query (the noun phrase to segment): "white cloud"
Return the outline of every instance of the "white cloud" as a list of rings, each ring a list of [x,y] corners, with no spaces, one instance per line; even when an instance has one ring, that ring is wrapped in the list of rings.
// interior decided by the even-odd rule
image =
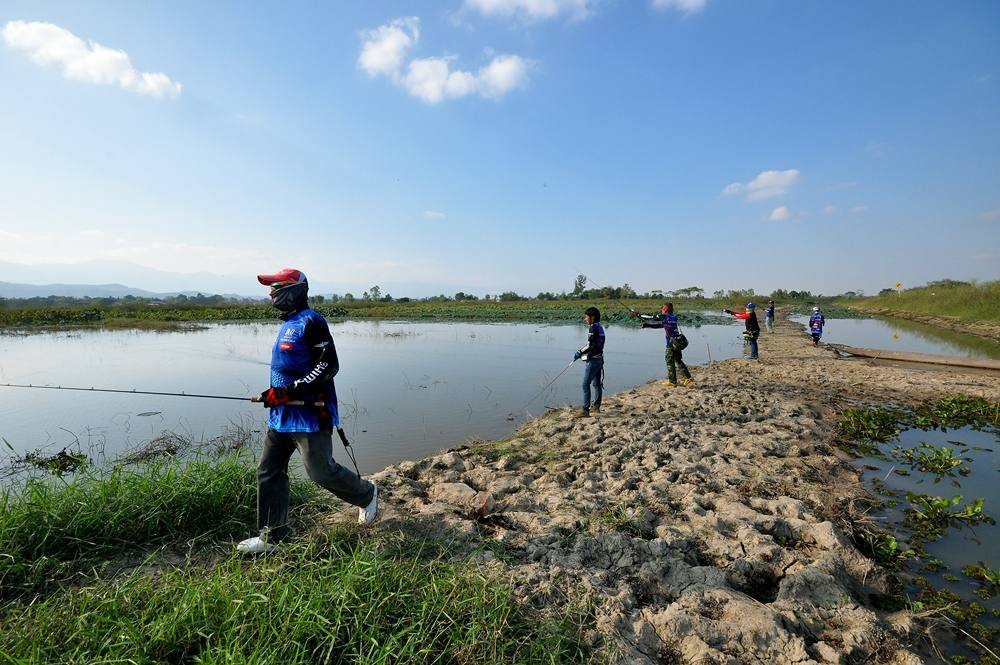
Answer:
[[[856,214],[862,213],[868,210],[867,206],[861,205],[863,206],[856,206],[851,208],[849,212]]]
[[[993,261],[996,255],[990,251],[980,252],[973,256],[974,260],[979,261]]]
[[[485,16],[494,17],[517,17],[532,21],[552,19],[562,15],[567,15],[574,19],[581,19],[589,17],[593,10],[594,0],[465,0],[463,7],[480,13]]]
[[[708,0],[652,0],[651,4],[654,9],[663,10],[673,9],[686,14],[692,14],[701,11],[707,4]]]
[[[827,206],[823,208],[823,212],[828,215],[833,214],[837,212],[837,208],[835,206],[831,205],[827,205]]]
[[[54,63],[62,66],[63,74],[67,79],[106,85],[117,85],[126,90],[156,97],[175,97],[180,94],[182,86],[162,73],[139,72],[132,66],[129,55],[125,51],[106,47],[95,42],[86,42],[69,31],[50,23],[38,22],[10,21],[2,29],[2,38],[9,48],[26,52],[32,60],[40,64]]]
[[[438,220],[443,219],[446,217],[445,213],[431,210],[427,210],[422,213],[425,219],[431,219]]]
[[[781,206],[774,209],[771,214],[769,218],[772,221],[782,221],[786,220],[790,218],[790,212],[788,208],[784,206]]]
[[[800,180],[800,173],[796,168],[783,171],[777,171],[773,170],[761,172],[755,179],[747,183],[741,183],[737,182],[727,185],[722,192],[723,197],[745,193],[748,201],[762,200],[785,194],[790,188]]]
[[[1000,208],[987,211],[982,214],[983,219],[992,221],[996,220],[1000,220]]]
[[[358,59],[358,66],[371,76],[384,75],[392,77],[397,76],[408,52],[419,40],[420,30],[420,19],[416,17],[404,17],[396,19],[390,23],[361,33],[364,43]]]
[[[403,67],[408,52],[419,40],[419,18],[410,16],[362,33],[364,43],[357,64],[371,76],[385,76],[414,96],[428,103],[435,104],[447,99],[455,99],[471,95],[478,95],[484,98],[498,99],[527,81],[530,62],[516,55],[497,55],[476,72],[453,68],[454,56],[421,58],[413,59]]]

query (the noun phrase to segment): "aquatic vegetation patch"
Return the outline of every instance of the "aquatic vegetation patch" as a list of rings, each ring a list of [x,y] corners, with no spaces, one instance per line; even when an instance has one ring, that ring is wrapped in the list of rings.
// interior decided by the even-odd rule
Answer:
[[[853,540],[861,552],[889,570],[896,570],[908,560],[916,556],[913,550],[901,548],[895,537],[889,533],[881,531],[866,529],[858,529],[853,532]]]
[[[900,410],[883,407],[858,407],[847,409],[843,414],[841,420],[836,424],[840,434],[849,440],[861,443],[875,442],[880,443],[890,441],[899,435],[902,414]]]
[[[35,451],[26,453],[21,460],[14,460],[15,465],[22,464],[47,471],[53,475],[60,476],[80,470],[86,467],[90,461],[87,455],[81,452],[69,452],[67,448],[55,454],[48,455]]]
[[[1000,569],[994,569],[981,561],[976,564],[971,564],[963,567],[962,572],[969,577],[982,583],[976,593],[985,599],[995,597],[1000,591]]]
[[[899,459],[909,462],[912,467],[919,471],[934,474],[939,477],[948,474],[957,469],[961,475],[967,475],[970,471],[968,467],[961,466],[970,460],[955,455],[950,447],[943,446],[939,448],[925,442],[920,442],[916,448],[910,449],[899,447],[893,449],[893,454]]]
[[[934,540],[942,536],[952,520],[970,526],[978,524],[994,524],[995,520],[983,511],[984,499],[978,498],[968,504],[962,505],[963,498],[960,494],[949,498],[921,494],[907,493],[910,507],[906,512],[905,523],[913,529],[917,537],[923,541]]]

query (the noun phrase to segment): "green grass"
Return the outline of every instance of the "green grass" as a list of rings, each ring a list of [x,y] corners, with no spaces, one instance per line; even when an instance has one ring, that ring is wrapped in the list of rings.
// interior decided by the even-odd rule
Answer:
[[[884,309],[895,311],[954,317],[964,321],[977,321],[1000,322],[1000,280],[975,284],[963,283],[937,284],[902,290],[901,292],[865,298],[842,301],[839,305],[863,310]]]
[[[513,590],[500,580],[471,566],[423,556],[421,544],[412,542],[381,552],[370,537],[344,528],[269,557],[247,560],[234,557],[210,568],[192,567],[159,573],[135,572],[123,578],[67,590],[0,617],[0,653],[18,663],[286,663],[579,663],[589,659],[580,636],[593,622],[592,609],[584,603],[569,603],[547,617],[517,601]]]
[[[564,322],[581,322],[584,308],[594,305],[600,308],[604,321],[626,321],[631,319],[627,307],[649,314],[659,311],[662,300],[599,300],[533,300],[502,302],[484,301],[406,302],[355,301],[350,303],[313,304],[313,308],[329,318],[376,319]],[[104,306],[0,309],[0,328],[43,326],[58,326],[161,327],[166,323],[178,323],[208,321],[265,321],[277,319],[277,312],[269,305],[237,306],[196,306],[114,305]],[[728,321],[729,316],[706,316],[701,312],[743,305],[701,298],[674,301],[683,326]]]
[[[230,454],[219,457],[200,456],[184,461],[173,458],[157,460],[139,466],[117,465],[109,469],[87,468],[70,478],[31,477],[0,492],[0,597],[18,593],[45,591],[71,571],[84,569],[119,553],[166,544],[182,544],[191,539],[247,535],[255,524],[256,496],[255,469],[250,455]],[[292,505],[299,505],[316,494],[313,484],[299,480],[292,485]]]

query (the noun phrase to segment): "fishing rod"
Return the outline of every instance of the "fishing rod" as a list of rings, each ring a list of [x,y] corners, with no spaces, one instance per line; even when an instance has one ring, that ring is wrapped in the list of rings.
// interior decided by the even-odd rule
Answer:
[[[629,306],[624,303],[620,298],[610,298],[616,302],[627,310],[630,314],[634,316],[638,314],[638,312]],[[579,273],[584,276],[586,281],[591,283],[595,287],[599,289],[609,290],[613,287],[601,286],[596,283],[583,273]]]
[[[232,400],[256,403],[263,403],[261,396],[245,397],[199,394],[182,392],[178,393],[170,392],[94,388],[24,384],[8,384],[0,384],[0,387],[63,390],[91,392],[150,395]],[[356,470],[359,477],[361,477],[353,450],[344,430],[338,426],[337,432]],[[283,404],[290,406],[308,406],[323,407],[326,403],[321,401],[307,402],[300,400],[291,400]]]
[[[152,395],[214,399],[220,399],[255,402],[259,403],[263,401],[259,396],[249,397],[241,397],[201,394],[151,391],[115,389],[95,388],[25,384],[0,384],[0,387],[42,389],[111,393]],[[293,406],[324,406],[325,402],[313,402],[309,403],[299,400],[294,400],[284,403]]]
[[[576,362],[576,358],[565,367],[547,384],[519,410],[525,409],[529,406],[540,396]]]

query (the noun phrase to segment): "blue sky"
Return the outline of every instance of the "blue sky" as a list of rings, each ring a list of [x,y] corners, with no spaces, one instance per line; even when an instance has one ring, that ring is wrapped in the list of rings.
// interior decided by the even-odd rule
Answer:
[[[247,275],[291,265],[344,291],[378,283],[400,296],[436,293],[565,290],[581,270],[601,284],[628,282],[640,290],[684,287],[876,291],[900,281],[909,286],[940,278],[1000,279],[1000,4],[991,0],[891,2],[796,0],[445,0],[433,2],[343,2],[282,7],[242,3],[8,2],[0,12],[0,262],[34,264],[117,260],[167,271]],[[7,269],[0,281],[25,281]],[[170,291],[169,282],[143,286]]]

